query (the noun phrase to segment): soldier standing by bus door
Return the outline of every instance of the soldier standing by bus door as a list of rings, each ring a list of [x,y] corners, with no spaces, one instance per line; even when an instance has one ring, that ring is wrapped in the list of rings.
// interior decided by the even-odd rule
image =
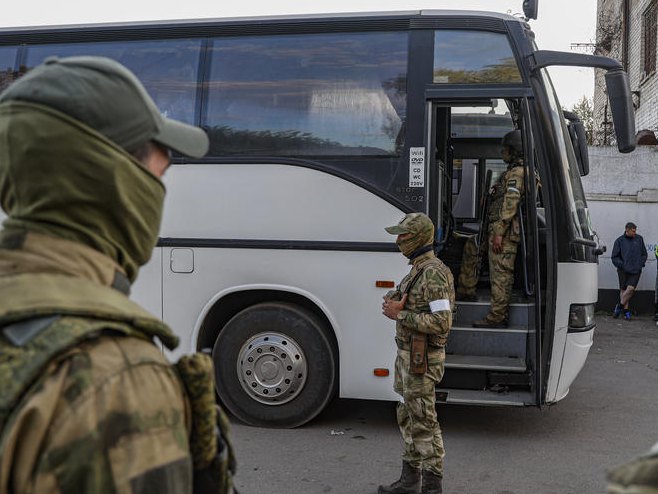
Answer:
[[[445,360],[445,346],[452,321],[455,304],[453,278],[449,269],[435,256],[433,248],[434,226],[429,217],[421,213],[410,213],[397,225],[385,228],[388,233],[397,235],[396,243],[401,251],[409,260],[412,267],[396,289],[385,295],[382,309],[385,316],[396,321],[396,343],[398,347],[395,369],[394,389],[402,397],[397,406],[397,418],[404,444],[403,462],[400,479],[387,486],[379,486],[378,494],[404,494],[409,493],[442,494],[442,486],[444,449],[442,437],[436,414],[436,387],[443,377]]]
[[[488,231],[481,244],[476,246],[475,236],[467,241],[464,249],[457,289],[457,299],[462,300],[476,300],[476,287],[478,282],[480,262],[487,247],[490,269],[489,274],[491,286],[491,307],[486,317],[473,323],[473,327],[490,328],[505,328],[508,324],[508,314],[512,288],[514,281],[514,269],[519,240],[521,240],[520,229],[519,205],[524,195],[525,171],[521,131],[517,129],[506,134],[502,140],[502,158],[509,166],[500,176],[490,191],[488,211],[483,212],[488,216]]]

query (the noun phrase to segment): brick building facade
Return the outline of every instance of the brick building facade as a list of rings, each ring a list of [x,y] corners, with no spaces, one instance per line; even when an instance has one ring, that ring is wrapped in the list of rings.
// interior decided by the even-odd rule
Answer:
[[[597,0],[597,37],[595,54],[612,57],[620,61],[629,75],[635,110],[637,131],[650,130],[658,137],[658,16],[658,0]],[[595,82],[594,105],[594,145],[614,145],[614,132],[612,126],[612,119],[605,90],[603,71],[597,69]]]

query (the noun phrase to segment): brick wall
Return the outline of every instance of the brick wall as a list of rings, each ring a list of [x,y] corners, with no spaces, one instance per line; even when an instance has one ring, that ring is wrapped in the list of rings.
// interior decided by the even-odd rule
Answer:
[[[643,74],[643,15],[652,0],[631,0],[630,4],[628,62],[628,72],[632,91],[639,91],[639,95],[634,95],[633,99],[636,106],[636,130],[646,129],[653,130],[658,135],[658,71],[648,75]],[[597,16],[597,41],[600,45],[598,54],[622,60],[623,49],[622,44],[624,31],[620,31],[618,36],[612,38],[612,43],[604,43],[605,34],[615,27],[615,21],[623,18],[623,0],[599,0]],[[604,137],[609,137],[608,144],[615,143],[605,125],[607,96],[605,92],[604,71],[597,70],[595,77],[594,114],[595,144],[604,144]],[[611,122],[612,118],[608,109],[607,120]]]

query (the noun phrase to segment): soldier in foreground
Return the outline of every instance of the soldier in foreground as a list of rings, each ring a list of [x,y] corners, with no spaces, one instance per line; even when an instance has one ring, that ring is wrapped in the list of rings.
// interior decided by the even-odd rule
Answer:
[[[488,216],[488,228],[487,235],[483,237],[482,245],[477,246],[474,236],[465,243],[457,289],[457,299],[462,300],[476,300],[476,287],[478,282],[480,262],[488,247],[489,273],[491,288],[491,304],[489,312],[485,318],[473,323],[473,327],[490,328],[507,328],[510,298],[514,279],[514,268],[518,245],[521,238],[518,206],[524,194],[525,172],[521,131],[517,129],[506,134],[502,141],[502,157],[509,167],[501,175],[490,191],[489,206],[485,212]]]
[[[147,493],[232,492],[232,453],[225,439],[225,418],[215,404],[211,360],[202,354],[182,358],[175,368],[165,359],[155,339],[171,350],[177,346],[177,338],[166,325],[129,300],[128,294],[141,266],[148,261],[158,237],[165,189],[161,179],[170,163],[171,150],[196,158],[205,155],[209,141],[201,129],[164,118],[134,74],[110,59],[95,57],[49,59],[0,93],[0,204],[8,216],[0,233],[0,379],[3,389],[0,399],[0,493]]]
[[[402,398],[397,407],[397,418],[404,444],[402,471],[400,479],[388,486],[379,486],[378,494],[403,494],[408,493],[441,494],[442,488],[444,447],[435,407],[435,388],[443,377],[445,360],[445,346],[452,323],[452,312],[455,302],[452,273],[435,255],[433,249],[434,227],[430,219],[422,213],[407,214],[398,225],[387,227],[386,231],[397,236],[396,242],[403,255],[409,259],[412,266],[410,273],[402,280],[397,289],[390,292],[384,297],[383,315],[396,321],[396,342],[398,349],[395,365],[394,389]]]

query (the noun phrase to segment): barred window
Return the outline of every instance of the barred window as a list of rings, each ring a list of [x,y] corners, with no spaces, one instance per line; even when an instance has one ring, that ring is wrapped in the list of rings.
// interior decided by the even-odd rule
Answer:
[[[656,68],[656,49],[658,34],[658,1],[653,0],[643,14],[642,20],[643,38],[643,71],[645,75],[653,73]]]

